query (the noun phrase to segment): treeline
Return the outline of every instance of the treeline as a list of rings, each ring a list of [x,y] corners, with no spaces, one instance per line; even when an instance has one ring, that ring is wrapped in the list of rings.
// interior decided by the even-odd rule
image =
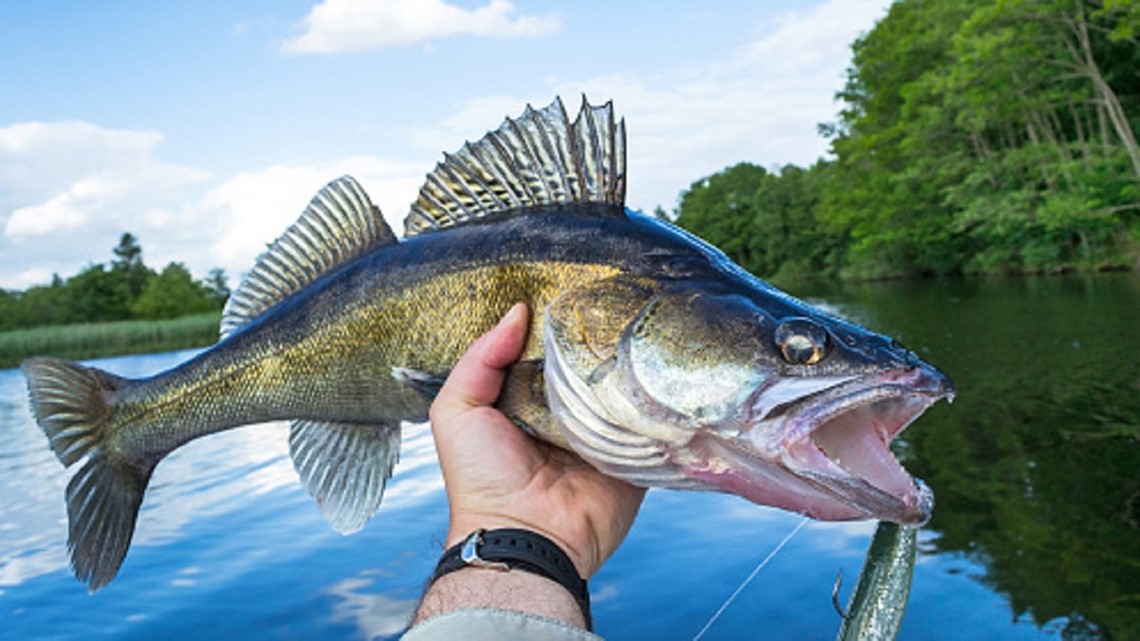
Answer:
[[[837,95],[843,105],[838,122],[821,125],[821,133],[831,139],[831,156],[806,169],[790,166],[771,171],[742,163],[697,182],[681,195],[677,223],[723,248],[734,259],[759,275],[876,277],[991,272],[1023,272],[1130,267],[1140,261],[1140,151],[1136,136],[1140,115],[1140,0],[899,0],[870,32],[855,41],[846,84]]]
[[[146,266],[142,259],[142,248],[132,234],[124,233],[113,251],[114,259],[108,264],[92,264],[67,280],[55,275],[50,285],[32,287],[24,291],[0,290],[0,331],[59,325],[127,320],[149,320],[166,319],[220,310],[230,294],[222,269],[213,269],[204,281],[195,281],[188,269],[180,263],[172,262],[158,272]]]

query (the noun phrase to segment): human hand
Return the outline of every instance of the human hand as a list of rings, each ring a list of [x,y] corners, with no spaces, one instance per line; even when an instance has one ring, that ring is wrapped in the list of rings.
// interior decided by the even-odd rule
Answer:
[[[457,544],[477,529],[522,528],[541,533],[558,544],[570,556],[582,578],[590,578],[618,547],[632,525],[646,490],[602,474],[576,455],[528,436],[493,406],[499,395],[508,366],[520,357],[526,340],[529,316],[526,306],[518,303],[496,326],[470,346],[451,373],[430,409],[430,420],[450,505],[450,524],[446,547]]]

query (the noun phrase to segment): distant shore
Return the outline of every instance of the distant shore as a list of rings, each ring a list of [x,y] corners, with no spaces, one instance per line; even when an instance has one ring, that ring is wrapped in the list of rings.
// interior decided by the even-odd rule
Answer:
[[[137,320],[41,327],[0,332],[0,369],[17,367],[21,361],[34,356],[51,356],[75,360],[80,360],[128,354],[149,353],[209,346],[217,341],[221,313],[211,312],[167,320]]]

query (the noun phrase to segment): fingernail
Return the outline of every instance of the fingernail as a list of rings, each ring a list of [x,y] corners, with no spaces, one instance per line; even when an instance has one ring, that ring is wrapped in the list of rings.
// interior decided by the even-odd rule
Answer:
[[[503,317],[498,324],[500,326],[510,324],[518,320],[519,317],[523,312],[526,306],[522,303],[516,303]]]

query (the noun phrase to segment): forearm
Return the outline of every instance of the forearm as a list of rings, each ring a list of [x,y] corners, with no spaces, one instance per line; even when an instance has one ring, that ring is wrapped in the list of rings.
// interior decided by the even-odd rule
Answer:
[[[556,582],[533,573],[516,570],[507,571],[470,567],[446,574],[431,585],[424,597],[413,621],[413,625],[434,616],[455,610],[467,608],[493,608],[518,611],[559,620],[580,628],[586,627],[581,608],[570,593]]]

